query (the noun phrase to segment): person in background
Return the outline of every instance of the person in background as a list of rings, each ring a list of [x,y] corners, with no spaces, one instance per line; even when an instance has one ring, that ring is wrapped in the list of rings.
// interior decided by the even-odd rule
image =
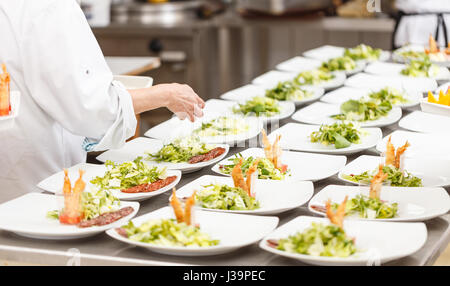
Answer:
[[[104,57],[83,13],[76,0],[0,0],[0,62],[5,64],[11,77],[11,90],[19,90],[21,94],[20,114],[15,120],[15,126],[7,130],[0,130],[0,203],[31,191],[38,191],[36,184],[53,173],[85,161],[87,151],[98,151],[114,148],[119,148],[135,133],[136,125],[135,114],[161,107],[166,107],[183,119],[187,117],[192,121],[197,117],[202,116],[203,101],[189,86],[174,83],[157,85],[144,89],[128,91],[118,82],[113,81],[113,76],[105,61]]]
[[[447,47],[449,42],[448,39],[450,35],[446,25],[450,23],[450,0],[396,0],[396,7],[399,11],[396,21],[396,24],[393,39],[393,48],[395,49],[408,44],[413,44],[427,46],[428,44],[429,36],[431,35],[436,39],[438,46]]]

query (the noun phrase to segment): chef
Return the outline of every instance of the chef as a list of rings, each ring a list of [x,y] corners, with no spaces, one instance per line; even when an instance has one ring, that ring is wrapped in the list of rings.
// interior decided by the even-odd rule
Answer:
[[[436,39],[438,46],[447,47],[450,34],[450,32],[447,27],[450,25],[450,0],[396,0],[396,6],[399,11],[396,23],[394,35],[393,48],[398,48],[407,44],[414,44],[428,46],[428,41],[430,34]]]
[[[202,116],[203,101],[189,86],[178,84],[162,84],[144,89],[127,91],[119,82],[115,82],[97,42],[76,0],[0,0],[0,63],[5,63],[11,78],[11,90],[18,90],[22,93],[19,115],[15,120],[15,126],[7,130],[0,130],[0,203],[32,191],[38,191],[36,184],[50,175],[63,169],[86,161],[86,151],[97,151],[120,147],[135,133],[136,125],[135,114],[165,106],[184,120],[187,116],[192,122],[196,116]]]

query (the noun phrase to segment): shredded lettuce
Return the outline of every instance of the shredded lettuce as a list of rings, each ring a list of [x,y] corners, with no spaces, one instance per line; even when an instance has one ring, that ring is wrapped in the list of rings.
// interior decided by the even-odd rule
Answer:
[[[348,147],[352,144],[359,144],[361,141],[361,135],[363,135],[363,132],[351,122],[337,122],[330,125],[322,125],[319,130],[311,133],[310,137],[312,143],[319,142],[326,146],[334,144],[336,149],[339,149]]]
[[[229,210],[253,210],[259,208],[259,202],[254,198],[248,195],[243,189],[236,187],[232,187],[225,185],[210,184],[212,185],[203,186],[205,187],[196,193],[196,200],[197,204],[204,208],[214,209]]]
[[[381,49],[375,49],[370,46],[363,44],[361,44],[353,48],[347,49],[345,49],[344,56],[348,56],[354,60],[367,60],[371,61],[379,59],[380,56],[382,51]]]
[[[233,110],[234,113],[249,115],[253,114],[257,116],[261,116],[270,117],[280,113],[281,112],[281,108],[277,100],[271,98],[265,97],[255,97],[242,104],[238,104],[238,106],[234,107]]]
[[[407,171],[403,171],[391,165],[386,165],[382,168],[384,173],[388,174],[387,182],[392,186],[403,187],[422,187],[422,179],[413,175]],[[351,181],[360,183],[369,184],[373,177],[378,171],[378,167],[376,170],[366,171],[360,174],[344,174],[343,177],[344,178]]]
[[[351,57],[345,56],[341,56],[343,57],[339,57],[333,58],[323,63],[321,67],[323,71],[350,71],[355,69],[356,67],[356,63]]]
[[[266,91],[266,97],[272,98],[281,101],[300,101],[313,96],[313,93],[310,91],[302,89],[299,85],[296,84],[292,81],[285,81],[277,84],[278,85],[274,88]]]
[[[335,119],[341,120],[356,121],[373,121],[385,116],[387,116],[392,109],[392,104],[388,101],[378,102],[374,100],[370,100],[368,101],[363,98],[357,100],[352,99],[342,103],[340,109],[341,113],[336,115],[330,116]]]
[[[362,218],[377,219],[384,219],[393,218],[397,215],[398,207],[398,203],[388,203],[376,198],[371,198],[367,196],[361,195],[357,195],[357,196],[348,201],[346,205],[346,215],[357,215]],[[335,202],[332,206],[335,211],[338,206]]]
[[[323,82],[328,81],[329,81],[335,78],[335,75],[328,71],[319,68],[313,70],[301,72],[297,76],[294,80],[294,83],[298,85],[317,85]]]
[[[229,117],[223,116],[210,120],[209,122],[203,123],[201,127],[195,130],[194,129],[194,134],[201,137],[210,137],[219,136],[234,135],[241,134],[249,130],[249,126],[244,118],[234,117]]]
[[[206,143],[200,142],[199,138],[189,137],[177,139],[170,143],[165,145],[157,152],[153,154],[147,153],[147,160],[153,160],[157,162],[168,162],[177,163],[186,162],[193,157],[199,155],[205,154],[214,148]]]

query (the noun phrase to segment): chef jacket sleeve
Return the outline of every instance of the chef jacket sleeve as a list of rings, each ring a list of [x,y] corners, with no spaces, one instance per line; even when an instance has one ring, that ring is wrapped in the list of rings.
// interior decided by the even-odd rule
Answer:
[[[79,6],[72,0],[55,0],[43,7],[21,30],[20,45],[23,61],[25,79],[33,99],[56,121],[73,134],[97,140],[97,144],[93,149],[97,151],[112,148],[120,148],[128,138],[134,134],[136,127],[136,120],[131,97],[125,87],[118,82],[114,82],[112,73],[106,63],[101,50]]]

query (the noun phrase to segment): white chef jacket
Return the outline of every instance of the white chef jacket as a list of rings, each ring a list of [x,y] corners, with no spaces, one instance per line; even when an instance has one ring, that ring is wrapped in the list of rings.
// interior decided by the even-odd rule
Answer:
[[[443,13],[443,17],[448,27],[447,34],[450,41],[450,0],[396,0],[396,5],[397,9],[407,14],[415,14],[410,16],[404,16],[399,23],[394,40],[394,44],[397,48],[407,44],[423,45],[423,46],[427,45],[430,33],[434,38],[438,21],[437,13]],[[440,46],[446,46],[444,42],[444,32],[442,26],[439,30],[439,34],[438,41]]]
[[[52,174],[86,160],[86,152],[82,147],[83,140],[87,138],[98,142],[94,150],[104,150],[110,148],[120,148],[128,138],[134,134],[136,127],[136,120],[130,95],[121,83],[113,82],[113,76],[105,61],[104,57],[82,11],[75,0],[0,0],[0,63],[5,63],[11,76],[11,90],[20,90],[21,96],[20,110],[13,127],[7,130],[0,130],[0,203],[28,192],[38,191],[36,184]]]

